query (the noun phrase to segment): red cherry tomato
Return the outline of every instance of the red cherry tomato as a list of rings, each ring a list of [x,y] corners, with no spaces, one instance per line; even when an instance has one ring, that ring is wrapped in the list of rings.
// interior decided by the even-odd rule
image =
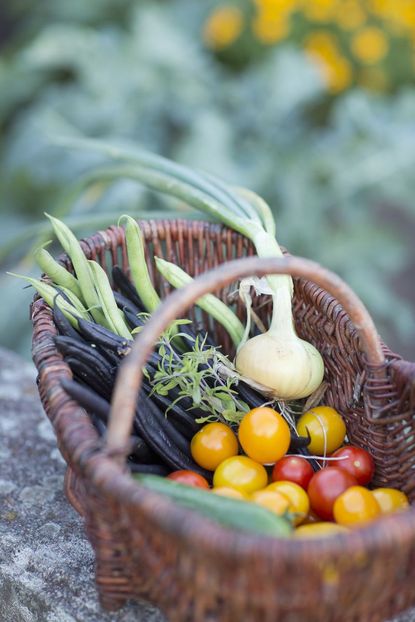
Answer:
[[[310,464],[306,459],[299,456],[286,456],[279,460],[275,465],[272,472],[272,481],[279,481],[281,480],[294,482],[306,490],[314,471]]]
[[[357,482],[355,478],[346,471],[336,467],[326,467],[315,473],[311,479],[307,491],[309,496],[311,508],[317,515],[325,520],[333,520],[333,507],[336,500],[339,495],[352,486],[357,486]]]
[[[332,457],[343,458],[340,460],[332,461],[329,466],[335,466],[344,470],[354,477],[360,485],[364,486],[370,482],[374,474],[375,466],[372,456],[364,449],[350,445],[339,449],[333,453]]]
[[[180,470],[170,473],[167,478],[175,481],[182,484],[202,488],[209,489],[209,484],[207,480],[201,475],[193,471],[189,470]]]

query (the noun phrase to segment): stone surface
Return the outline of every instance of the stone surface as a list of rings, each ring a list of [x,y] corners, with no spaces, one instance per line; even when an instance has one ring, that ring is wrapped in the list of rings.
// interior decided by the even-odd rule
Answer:
[[[66,500],[62,491],[65,465],[56,446],[53,430],[42,409],[37,393],[34,368],[13,354],[0,349],[0,622],[164,622],[164,618],[156,609],[144,604],[130,604],[117,614],[103,613],[99,606],[95,589],[93,553],[83,531],[82,521]]]
[[[94,581],[93,552],[83,532],[82,521],[66,500],[62,491],[65,465],[56,446],[53,430],[41,407],[36,389],[34,368],[13,354],[0,349],[0,622],[164,622],[164,618],[156,609],[144,604],[130,604],[116,614],[103,613],[98,604]],[[415,610],[406,614],[392,622],[415,622]]]

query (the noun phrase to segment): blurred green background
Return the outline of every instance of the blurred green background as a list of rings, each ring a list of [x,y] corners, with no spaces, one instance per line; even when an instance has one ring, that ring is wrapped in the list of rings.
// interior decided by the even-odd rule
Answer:
[[[256,0],[223,1],[167,0],[4,0],[0,8],[0,230],[1,293],[0,318],[1,343],[29,356],[30,330],[28,307],[32,292],[4,273],[6,269],[36,274],[28,254],[45,226],[44,211],[61,215],[81,236],[116,221],[118,212],[140,213],[163,209],[163,201],[127,180],[110,186],[99,182],[80,197],[61,197],[82,172],[95,163],[92,154],[65,150],[53,144],[57,134],[80,133],[90,136],[133,141],[163,155],[219,175],[227,181],[254,189],[270,203],[276,216],[279,241],[293,253],[312,258],[341,274],[366,302],[386,343],[404,356],[415,359],[415,293],[413,289],[415,216],[415,3],[411,0]]]

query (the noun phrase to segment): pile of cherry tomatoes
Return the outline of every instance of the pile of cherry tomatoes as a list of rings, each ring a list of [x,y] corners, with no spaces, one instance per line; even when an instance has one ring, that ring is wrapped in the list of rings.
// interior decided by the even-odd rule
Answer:
[[[247,413],[240,423],[237,435],[228,425],[219,422],[206,424],[191,440],[191,451],[194,461],[202,467],[214,472],[212,493],[256,503],[279,515],[288,516],[296,528],[295,535],[299,537],[316,537],[344,531],[351,527],[361,526],[384,514],[404,509],[409,505],[405,494],[393,488],[378,488],[370,491],[366,486],[370,484],[375,468],[372,456],[364,449],[350,445],[344,445],[346,429],[343,419],[332,407],[319,406],[302,415],[297,423],[297,434],[311,438],[308,447],[310,455],[319,456],[320,469],[315,472],[307,459],[303,456],[287,455],[291,440],[290,429],[284,418],[276,411],[268,407],[255,408]],[[177,471],[167,476],[182,483],[209,489],[209,483],[200,475],[192,471]]]

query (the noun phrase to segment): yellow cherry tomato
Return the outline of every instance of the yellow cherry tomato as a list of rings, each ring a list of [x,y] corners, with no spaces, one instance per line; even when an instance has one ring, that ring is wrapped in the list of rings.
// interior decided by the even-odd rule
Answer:
[[[295,515],[293,519],[294,524],[297,525],[303,522],[306,518],[310,509],[310,502],[307,494],[301,486],[293,482],[281,480],[273,483],[267,486],[266,490],[269,491],[277,492],[285,496],[290,502],[290,511]]]
[[[289,499],[283,495],[275,491],[264,489],[253,493],[251,496],[251,500],[256,504],[262,506],[278,515],[282,515],[289,511],[290,512],[292,511]]]
[[[249,495],[242,491],[234,488],[227,487],[221,486],[223,487],[217,487],[212,489],[211,492],[220,496],[230,497],[231,498],[243,500],[249,500]]]
[[[380,488],[372,490],[372,493],[379,505],[382,514],[387,514],[405,509],[409,506],[409,501],[406,495],[402,492],[396,489],[390,488]]]
[[[198,465],[208,470],[214,471],[219,464],[229,457],[234,456],[238,454],[238,445],[236,436],[230,427],[225,424],[219,422],[215,422],[206,425],[193,436],[191,443],[191,453],[194,460]]]
[[[333,512],[335,520],[338,524],[345,526],[360,526],[379,517],[381,510],[379,505],[371,491],[361,486],[352,486],[342,493],[336,500],[334,504]]]
[[[305,436],[310,435],[311,441],[307,448],[311,454],[319,455],[330,454],[340,447],[344,440],[346,433],[346,426],[340,414],[333,408],[326,406],[319,406],[312,409],[301,416],[297,425],[297,431],[300,436]]]
[[[299,538],[303,539],[313,538],[311,539],[337,535],[340,533],[346,533],[349,531],[346,527],[330,522],[315,522],[297,527],[293,534],[295,538]]]
[[[267,473],[264,467],[246,456],[235,456],[227,459],[219,465],[215,471],[213,478],[213,483],[214,487],[230,487],[249,494],[263,488],[267,485],[268,479]]]
[[[271,408],[265,407],[259,407],[251,410],[245,415],[240,424],[238,434],[239,440],[243,449],[248,456],[261,464],[274,463],[287,453],[290,443],[290,433],[289,426],[280,414]]]

